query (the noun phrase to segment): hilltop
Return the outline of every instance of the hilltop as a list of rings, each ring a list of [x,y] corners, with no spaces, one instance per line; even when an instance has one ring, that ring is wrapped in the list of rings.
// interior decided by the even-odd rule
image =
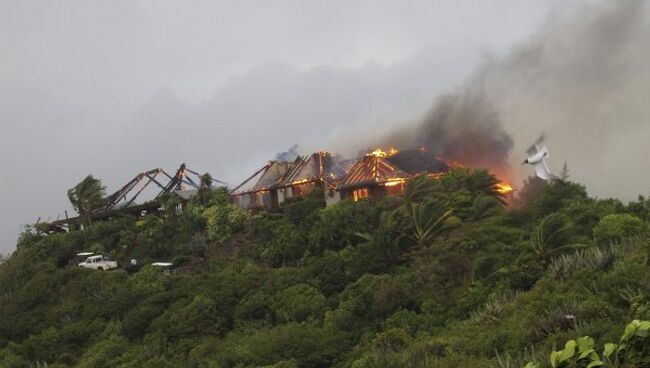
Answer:
[[[650,273],[648,268],[650,201],[643,197],[626,204],[614,199],[590,198],[582,185],[564,179],[549,183],[529,178],[515,199],[504,198],[497,185],[499,180],[484,170],[455,169],[441,177],[419,176],[407,183],[403,195],[325,205],[324,194],[317,189],[302,197],[287,198],[278,209],[247,211],[231,203],[226,188],[203,192],[182,203],[176,198],[166,198],[161,211],[140,218],[127,214],[102,221],[88,221],[81,230],[46,235],[29,226],[20,236],[16,251],[0,267],[0,367],[15,367],[257,367],[514,367],[537,361],[539,367],[547,366],[549,352],[580,336],[591,336],[595,350],[581,358],[600,357],[606,342],[618,342],[628,322],[650,319]],[[134,258],[143,266],[138,272],[92,270],[75,267],[75,254],[86,251],[109,255],[124,265]],[[644,366],[647,326],[640,324],[620,342],[627,344],[617,359],[633,366]],[[164,271],[149,264],[155,261],[171,261],[173,270]],[[592,343],[578,339],[580,352]]]

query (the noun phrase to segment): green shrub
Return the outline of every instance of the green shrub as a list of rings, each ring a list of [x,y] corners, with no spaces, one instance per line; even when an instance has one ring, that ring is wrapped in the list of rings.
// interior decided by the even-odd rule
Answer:
[[[306,226],[312,225],[317,220],[319,210],[325,207],[325,200],[323,188],[315,188],[304,196],[287,198],[281,205],[282,211],[285,217],[295,225]]]
[[[297,226],[285,219],[274,222],[270,228],[270,239],[265,245],[265,249],[261,252],[261,257],[272,266],[277,267],[299,259],[303,256],[305,249],[302,236]]]
[[[224,205],[218,204],[207,208],[202,212],[206,222],[208,238],[211,240],[221,241],[226,239],[244,228],[250,220],[249,214],[244,210],[238,206],[231,204],[226,204]]]
[[[325,310],[326,298],[311,286],[304,284],[299,284],[288,288],[274,295],[269,299],[271,307],[279,322],[283,323],[290,322],[302,322],[311,319],[316,320],[321,319]]]
[[[642,221],[636,217],[628,214],[613,214],[603,217],[601,220],[594,228],[593,232],[594,238],[599,244],[606,244],[622,240],[623,238],[637,236],[643,234],[647,229],[647,225]]]
[[[647,350],[650,345],[650,321],[644,321],[634,320],[626,326],[623,334],[617,343],[605,343],[602,348],[602,353],[598,352],[594,339],[587,336],[567,341],[563,349],[551,352],[550,357],[550,365],[554,368],[587,367],[612,367],[616,368],[631,367],[647,367],[650,363],[650,357]],[[541,367],[539,363],[528,363],[524,368],[534,368]]]

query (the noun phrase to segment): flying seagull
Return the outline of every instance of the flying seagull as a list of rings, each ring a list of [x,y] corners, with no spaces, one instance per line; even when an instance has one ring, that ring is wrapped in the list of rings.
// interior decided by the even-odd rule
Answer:
[[[534,166],[536,171],[536,175],[540,178],[549,181],[558,177],[556,175],[552,174],[547,164],[546,160],[549,156],[549,152],[547,147],[543,144],[545,140],[545,136],[543,133],[527,151],[528,157],[522,164],[529,164]]]

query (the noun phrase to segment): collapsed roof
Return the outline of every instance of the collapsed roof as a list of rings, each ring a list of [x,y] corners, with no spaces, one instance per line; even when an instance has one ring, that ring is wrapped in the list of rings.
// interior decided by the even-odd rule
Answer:
[[[437,159],[429,153],[419,150],[410,150],[406,151],[401,151],[392,155],[369,154],[361,158],[354,164],[341,184],[340,188],[344,189],[378,184],[401,179],[406,179],[419,174],[432,174],[445,172],[450,169],[445,163]]]
[[[449,169],[448,165],[433,156],[433,155],[422,150],[407,150],[405,151],[401,151],[393,155],[386,157],[386,160],[401,170],[413,176],[424,173],[439,173],[448,171]]]
[[[285,187],[302,183],[317,181],[322,181],[329,186],[334,187],[336,182],[345,175],[345,171],[337,164],[330,153],[326,152],[316,152],[309,156],[298,157],[290,166],[282,179],[278,182],[277,187]]]
[[[317,152],[307,156],[300,156],[292,162],[282,161],[271,161],[232,191],[238,194],[242,194],[261,191],[276,188],[281,188],[308,182],[321,181],[330,187],[335,187],[336,181],[345,176],[345,170],[339,165],[335,161],[330,153],[326,152]],[[251,182],[256,183],[253,185],[246,185]]]
[[[262,174],[259,179],[253,187],[252,191],[268,190],[270,188],[276,185],[281,178],[285,175],[290,166],[290,163],[282,161],[272,161],[266,170]]]
[[[301,156],[292,162],[280,161],[271,161],[243,183],[232,191],[241,194],[255,192],[277,188],[283,188],[310,182],[321,181],[330,188],[346,188],[383,183],[393,180],[406,179],[416,175],[425,173],[429,174],[447,172],[449,168],[445,163],[435,158],[432,154],[419,150],[406,150],[391,155],[381,154],[369,154],[356,161],[348,170],[344,161],[335,160],[329,152],[316,152],[308,156]],[[255,182],[253,186],[245,186],[249,182]]]
[[[289,162],[281,161],[269,161],[269,162],[232,190],[231,193],[238,194],[242,194],[267,190],[277,184],[285,174],[290,164]]]

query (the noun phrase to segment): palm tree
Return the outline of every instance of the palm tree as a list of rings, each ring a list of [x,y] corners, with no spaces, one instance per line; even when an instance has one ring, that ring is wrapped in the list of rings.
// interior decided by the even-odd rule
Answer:
[[[472,207],[472,213],[469,219],[474,221],[497,215],[503,212],[503,204],[498,198],[490,196],[484,195],[480,195],[473,200]]]
[[[418,247],[428,244],[436,235],[449,228],[448,224],[448,220],[452,217],[453,211],[448,204],[448,200],[444,192],[441,191],[439,179],[424,175],[420,175],[407,183],[401,205],[394,211],[394,215],[407,219],[412,228],[412,235]]]
[[[88,224],[92,222],[92,212],[105,204],[105,187],[101,185],[101,181],[95,178],[90,174],[74,187],[68,190],[67,195],[73,207],[79,214],[83,218],[85,223]]]
[[[402,240],[406,238],[402,230],[404,226],[402,217],[397,212],[385,211],[380,214],[378,226],[370,233],[355,233],[355,235],[366,241],[365,245],[375,250],[373,253],[380,255],[383,260],[389,265],[399,262],[402,253],[404,249]]]
[[[540,223],[534,231],[530,239],[530,247],[533,253],[544,263],[551,257],[562,251],[586,247],[580,244],[569,244],[569,233],[571,226],[567,218],[558,214],[552,214],[545,217]]]
[[[449,228],[447,220],[451,218],[453,210],[446,206],[440,201],[434,198],[428,198],[420,203],[415,203],[411,205],[411,217],[413,224],[413,235],[419,248],[431,241],[436,235]]]
[[[483,195],[493,197],[504,203],[503,196],[498,190],[498,185],[500,182],[496,177],[486,170],[478,169],[461,168],[452,170],[441,178],[442,189],[448,193],[455,193],[461,191],[465,191],[469,193],[474,197]]]
[[[198,198],[201,204],[206,204],[209,200],[212,193],[212,185],[214,181],[211,175],[207,172],[200,176],[200,186],[198,190]]]
[[[420,175],[408,181],[404,190],[404,201],[409,204],[417,202],[427,197],[435,196],[440,193],[438,179],[432,177],[427,175]]]

